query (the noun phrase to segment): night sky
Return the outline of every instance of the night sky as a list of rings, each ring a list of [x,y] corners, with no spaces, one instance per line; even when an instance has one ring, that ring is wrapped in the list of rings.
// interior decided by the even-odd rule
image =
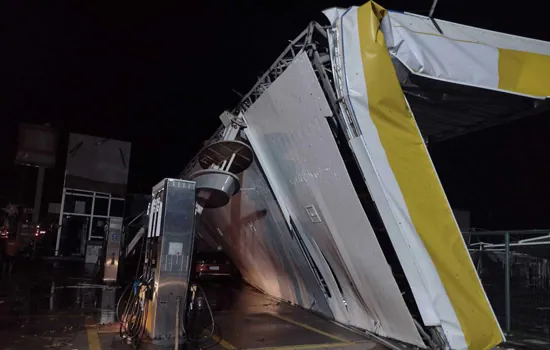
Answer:
[[[13,165],[19,122],[50,123],[59,129],[61,135],[57,169],[49,170],[46,178],[45,201],[60,200],[67,134],[74,132],[132,141],[132,151],[129,190],[135,193],[149,193],[152,185],[162,178],[177,175],[219,124],[218,116],[225,109],[232,109],[240,98],[232,89],[244,94],[293,38],[312,20],[323,21],[321,10],[334,6],[345,7],[362,4],[356,1],[275,2],[256,1],[152,2],[98,2],[5,0],[0,7],[0,121],[0,204],[10,200],[32,204],[36,170]],[[550,228],[550,199],[549,124],[539,117],[435,146],[434,159],[453,206],[474,210],[474,224],[494,228]],[[547,13],[527,8],[527,3],[538,4],[534,1],[522,3],[523,7],[494,1],[481,2],[440,0],[434,17],[470,25],[550,41]],[[385,8],[427,14],[431,1],[379,1]]]

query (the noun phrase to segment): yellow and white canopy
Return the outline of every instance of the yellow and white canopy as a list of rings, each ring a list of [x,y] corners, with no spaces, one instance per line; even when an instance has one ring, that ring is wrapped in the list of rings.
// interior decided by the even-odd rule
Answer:
[[[550,96],[550,43],[532,39],[524,38],[438,20],[437,24],[441,30],[442,35],[429,18],[404,13],[388,12],[386,19],[382,19],[382,30],[389,53],[398,59],[415,74],[427,77],[461,84],[542,98]]]
[[[441,33],[430,18],[410,14],[389,12],[372,1],[347,10],[333,9],[324,12],[336,28],[331,31],[331,56],[338,93],[348,106],[346,113],[350,114],[354,125],[348,125],[351,147],[354,152],[408,280],[425,325],[441,327],[452,349],[489,349],[502,342],[504,337],[481,285],[415,119],[405,97],[392,61],[398,59],[412,74],[452,83],[543,99],[550,95],[550,43],[507,35],[437,20]]]

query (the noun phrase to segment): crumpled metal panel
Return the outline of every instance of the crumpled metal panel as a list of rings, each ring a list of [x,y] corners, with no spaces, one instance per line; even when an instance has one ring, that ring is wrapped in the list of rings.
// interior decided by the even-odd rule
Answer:
[[[199,222],[198,231],[210,245],[219,245],[231,258],[240,271],[244,279],[256,287],[271,295],[332,318],[333,316],[322,291],[296,240],[292,236],[269,186],[255,161],[240,177],[242,189],[227,206],[217,209],[204,209]]]
[[[371,226],[356,194],[326,119],[332,113],[306,54],[301,54],[244,114],[248,126],[246,134],[251,144],[282,209],[295,226],[295,233],[301,237],[330,290],[331,297],[327,299],[336,320],[351,325],[412,344],[424,346]],[[286,255],[285,249],[271,254]]]

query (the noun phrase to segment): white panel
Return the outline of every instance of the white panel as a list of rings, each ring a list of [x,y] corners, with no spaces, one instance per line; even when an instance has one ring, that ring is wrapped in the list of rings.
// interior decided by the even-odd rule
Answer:
[[[240,271],[244,279],[253,285],[269,294],[300,306],[320,313],[331,319],[333,316],[320,286],[289,229],[267,182],[258,165],[254,162],[240,177],[242,187],[241,192],[234,196],[227,206],[217,209],[205,209],[201,216],[198,230],[209,237],[208,241],[222,246],[224,251],[230,256]]]
[[[437,18],[437,23],[446,37],[459,41],[465,41],[483,44],[493,47],[520,51],[531,52],[546,55],[550,55],[550,44],[549,42],[507,34],[445,21]],[[426,33],[436,35],[441,35],[428,17],[407,13],[403,13],[390,11],[389,14],[392,21],[396,20],[398,24],[393,25],[401,25],[412,31]]]
[[[510,35],[439,20],[436,20],[444,35],[440,33],[429,18],[413,14],[389,12],[389,16],[384,17],[382,29],[386,40],[386,44],[391,54],[398,58],[406,67],[416,74],[445,81],[456,82],[467,85],[498,90],[499,78],[499,54],[498,49],[509,49],[546,55],[550,55],[550,43],[542,41]]]
[[[262,166],[270,169],[270,183],[280,189],[290,216],[297,226],[298,233],[303,237],[308,249],[328,284],[332,296],[328,303],[338,321],[409,343],[424,346],[369,222],[362,208],[325,117],[329,116],[331,112],[307,56],[302,53],[254,104],[244,115],[248,125],[247,134]],[[338,283],[342,290],[340,294]]]
[[[465,41],[455,41],[440,35],[430,21],[430,27],[436,32],[432,35],[426,35],[426,31],[421,33],[413,31],[408,28],[396,18],[391,18],[391,33],[385,31],[386,44],[391,53],[415,73],[440,79],[458,81],[466,84],[494,88],[498,88],[499,77],[498,66],[498,49],[481,43]],[[386,16],[382,22],[390,22],[391,17]],[[388,29],[390,26],[383,26]]]
[[[329,19],[330,23],[334,23],[344,14],[346,10],[342,8],[330,8],[322,11],[325,16]]]

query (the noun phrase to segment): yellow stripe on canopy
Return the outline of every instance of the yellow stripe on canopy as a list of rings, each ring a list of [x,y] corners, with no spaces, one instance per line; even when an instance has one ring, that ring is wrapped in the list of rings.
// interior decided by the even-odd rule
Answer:
[[[358,28],[364,75],[367,91],[370,116],[376,128],[390,165],[404,198],[415,228],[423,242],[435,266],[459,321],[469,349],[479,350],[491,348],[503,341],[502,334],[490,307],[475,271],[445,195],[411,111],[408,107],[394,69],[380,25],[387,11],[374,2],[368,2],[357,10]]]
[[[505,49],[499,49],[499,60],[498,64],[499,80],[498,88],[504,90],[529,95],[545,97],[550,96],[550,56],[535,53]]]

